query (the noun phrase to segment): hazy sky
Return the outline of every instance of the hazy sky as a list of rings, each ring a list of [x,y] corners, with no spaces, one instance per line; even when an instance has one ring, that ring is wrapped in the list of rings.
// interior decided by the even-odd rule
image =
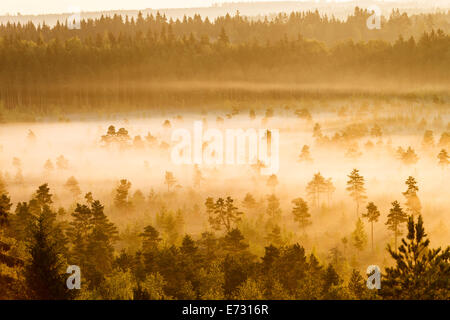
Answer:
[[[19,12],[23,14],[50,13],[63,13],[72,12],[74,7],[79,8],[83,11],[95,11],[115,9],[125,9],[166,8],[179,8],[194,7],[209,6],[214,3],[231,2],[251,2],[248,0],[0,0],[0,14],[8,13],[15,14]],[[286,1],[284,0],[256,0],[259,1]],[[337,0],[340,1],[347,1],[345,0]]]

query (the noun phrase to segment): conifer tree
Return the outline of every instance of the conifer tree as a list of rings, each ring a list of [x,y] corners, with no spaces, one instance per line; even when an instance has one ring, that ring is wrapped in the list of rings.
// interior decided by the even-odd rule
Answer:
[[[446,150],[444,149],[442,149],[438,155],[439,163],[439,164],[443,169],[447,167],[450,163],[449,158],[449,156]]]
[[[74,176],[71,176],[66,182],[64,186],[74,197],[74,198],[78,198],[81,194],[81,190],[78,182]]]
[[[387,225],[389,230],[393,231],[395,242],[395,251],[397,248],[397,240],[398,236],[402,235],[402,229],[401,231],[402,226],[407,220],[407,215],[403,210],[398,202],[399,201],[396,201],[392,202],[392,207],[390,210],[386,224]]]
[[[366,190],[364,186],[364,177],[359,174],[359,170],[355,169],[354,168],[350,175],[348,175],[349,179],[347,182],[347,191],[349,191],[351,196],[354,200],[356,204],[356,212],[358,218],[359,216],[359,208],[361,203],[367,198],[365,194]]]
[[[299,161],[302,162],[312,162],[312,159],[310,153],[310,149],[308,145],[304,145],[302,148],[301,152],[299,156]]]
[[[409,176],[405,183],[408,187],[406,191],[402,193],[406,199],[406,204],[407,210],[406,208],[407,213],[411,214],[416,216],[420,214],[421,208],[421,204],[416,192],[420,191],[417,185],[417,181],[411,176]]]
[[[371,242],[372,252],[374,249],[374,242],[373,237],[374,231],[373,227],[374,223],[378,221],[380,214],[380,213],[377,207],[373,202],[369,202],[366,208],[367,208],[367,212],[362,214],[362,217],[367,219],[370,224],[371,222]]]
[[[311,216],[308,211],[309,211],[307,203],[301,198],[297,198],[291,201],[294,205],[292,212],[294,219],[299,225],[300,229],[304,232],[307,226],[311,224],[310,220]]]
[[[65,263],[62,259],[63,253],[59,250],[60,246],[57,245],[56,240],[52,236],[52,228],[54,228],[54,222],[49,215],[42,212],[37,218],[32,228],[30,241],[28,245],[30,256],[30,260],[27,265],[25,274],[27,286],[31,292],[32,299],[47,300],[55,300],[70,299],[74,294],[67,288],[66,283]]]
[[[433,147],[434,145],[434,140],[433,131],[429,130],[426,130],[424,134],[422,142],[422,146],[424,149],[428,149]]]
[[[281,211],[279,199],[273,194],[267,197],[267,203],[266,214],[268,215],[270,222],[274,223],[280,219],[282,211]]]
[[[406,239],[402,239],[402,243],[398,249],[388,246],[388,250],[395,262],[395,266],[386,268],[385,272],[382,276],[381,291],[381,296],[386,299],[404,299],[413,300],[417,299],[436,300],[446,300],[450,299],[450,247],[433,249],[429,248],[430,243],[425,232],[421,215],[420,214],[416,223],[414,223],[414,216],[408,217],[408,233]]]
[[[130,208],[132,204],[129,200],[129,191],[131,187],[131,182],[125,179],[121,179],[119,184],[116,190],[116,194],[114,199],[114,203],[116,207],[120,210],[126,210]]]
[[[267,186],[271,188],[273,194],[275,191],[275,189],[279,182],[277,176],[275,174],[271,174],[273,175],[270,175],[267,181]]]
[[[352,242],[356,249],[360,251],[364,250],[367,244],[367,235],[364,229],[364,225],[360,217],[358,219],[356,223],[355,229],[351,235]]]
[[[10,210],[12,205],[10,201],[10,199],[6,194],[2,194],[1,196],[0,194],[0,235],[2,231],[3,233],[4,228],[9,225],[10,219]]]
[[[174,177],[172,172],[170,172],[166,171],[165,176],[165,182],[163,182],[167,185],[168,191],[169,193],[171,188],[171,187],[175,185],[176,181],[176,179]]]
[[[209,221],[212,227],[217,230],[224,228],[226,232],[229,232],[234,224],[240,221],[240,217],[243,213],[239,211],[237,207],[235,207],[233,203],[234,201],[231,197],[227,197],[225,200],[222,198],[218,198],[216,202],[211,198],[208,198],[205,203],[209,217]]]
[[[321,174],[319,171],[318,173],[314,174],[314,176],[312,180],[307,184],[306,190],[310,199],[315,206],[318,207],[320,206],[320,195],[325,192],[326,192],[327,188],[327,183],[325,179]]]
[[[418,159],[418,157],[414,150],[410,147],[408,147],[408,149],[403,153],[402,157],[402,161],[407,165],[411,165],[417,163]]]

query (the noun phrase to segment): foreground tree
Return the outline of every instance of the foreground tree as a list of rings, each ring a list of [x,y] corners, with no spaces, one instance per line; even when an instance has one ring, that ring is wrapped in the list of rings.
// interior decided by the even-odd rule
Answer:
[[[361,203],[367,198],[365,194],[366,190],[364,186],[364,177],[359,174],[359,170],[355,169],[354,168],[350,175],[348,175],[349,179],[347,182],[347,191],[349,191],[351,196],[354,200],[356,204],[356,212],[358,218],[359,216],[359,208]]]
[[[27,286],[31,292],[32,299],[45,300],[55,300],[70,299],[73,293],[66,287],[66,276],[65,269],[66,265],[62,259],[62,254],[55,240],[52,236],[54,225],[53,220],[43,212],[37,218],[31,232],[32,236],[28,245],[30,257],[25,274]]]
[[[422,217],[419,215],[417,223],[414,223],[414,217],[410,216],[408,220],[408,234],[406,239],[402,239],[402,243],[398,250],[394,250],[388,245],[388,250],[390,254],[395,261],[395,266],[387,268],[383,275],[380,294],[384,299],[420,299],[433,300],[437,299],[446,300],[450,299],[450,246],[443,250],[442,248],[433,249],[429,248],[429,241],[424,229]]]
[[[10,199],[6,194],[2,194],[1,196],[0,194],[0,235],[5,227],[9,225],[9,221],[10,211],[12,205],[10,201]]]
[[[380,214],[380,213],[377,207],[373,202],[369,202],[369,203],[366,208],[367,208],[367,212],[365,213],[363,213],[362,217],[367,219],[370,224],[371,222],[371,243],[372,251],[374,250],[374,246],[373,233],[374,235],[373,229],[374,231],[373,227],[374,223],[378,221]]]

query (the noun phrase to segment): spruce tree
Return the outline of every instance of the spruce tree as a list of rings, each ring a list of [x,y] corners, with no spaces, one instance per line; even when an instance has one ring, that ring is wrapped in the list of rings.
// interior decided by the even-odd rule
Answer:
[[[55,226],[53,221],[50,216],[42,212],[37,218],[31,230],[31,238],[28,247],[30,255],[30,259],[27,265],[25,274],[27,286],[30,290],[32,299],[47,300],[59,300],[72,298],[73,294],[67,287],[66,282],[67,275],[65,272],[66,265],[62,258],[63,254],[52,235],[52,230]]]

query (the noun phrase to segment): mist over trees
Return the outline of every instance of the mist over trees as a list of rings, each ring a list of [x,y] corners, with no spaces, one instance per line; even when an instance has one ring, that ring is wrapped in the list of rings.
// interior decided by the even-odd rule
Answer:
[[[0,26],[0,299],[118,299],[151,300],[188,299],[449,299],[448,192],[450,133],[448,78],[449,13],[407,15],[395,10],[383,20],[381,30],[369,30],[365,24],[370,13],[357,7],[344,21],[312,11],[275,15],[272,19],[227,15],[212,21],[198,16],[172,21],[160,14],[133,19],[116,16],[81,21],[81,30],[71,30],[63,22],[54,26],[9,24]],[[264,175],[268,164],[261,160],[240,165],[205,164],[175,165],[171,158],[173,129],[191,128],[192,121],[200,121],[205,129],[250,128],[261,129],[270,145],[276,128],[280,133],[280,170]],[[382,273],[381,290],[369,290],[366,284],[368,265],[379,265]],[[68,290],[66,269],[70,264],[81,267],[81,290]],[[205,138],[199,146],[203,157],[212,141]]]

